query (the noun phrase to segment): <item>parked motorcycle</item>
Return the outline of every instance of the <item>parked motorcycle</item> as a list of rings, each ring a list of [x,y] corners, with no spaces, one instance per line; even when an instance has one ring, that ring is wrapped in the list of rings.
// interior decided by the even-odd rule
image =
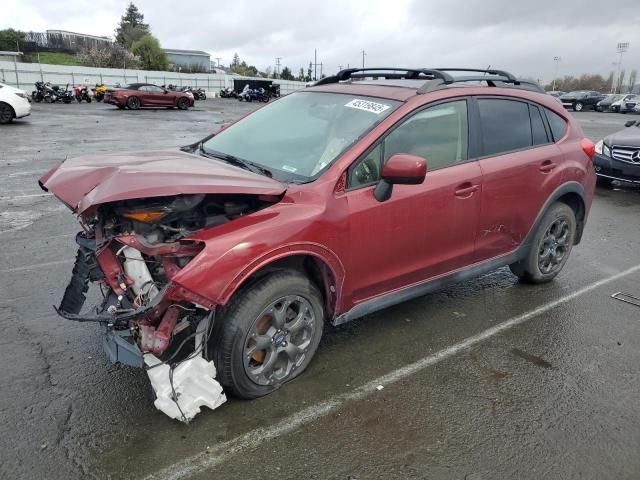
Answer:
[[[57,85],[53,85],[49,82],[35,81],[36,90],[32,92],[32,100],[37,103],[44,101],[46,103],[62,102],[67,104],[73,102],[74,96],[73,91],[69,89],[67,84],[65,88],[61,88]]]
[[[204,89],[202,88],[196,87],[198,88],[192,88],[191,90],[194,96],[195,101],[196,100],[206,100],[206,94]]]
[[[88,103],[91,103],[92,99],[89,90],[88,86],[84,85],[80,85],[82,86],[76,86],[74,89],[74,95],[77,102],[80,103],[84,100]]]
[[[271,97],[263,88],[257,89],[251,89],[247,84],[241,93],[238,97],[239,101],[244,101],[243,100],[247,102],[260,101],[265,103],[269,101]]]
[[[107,88],[104,84],[98,84],[92,89],[94,93],[94,97],[97,102],[99,102],[103,101],[105,94],[106,93],[108,89]]]
[[[222,88],[219,94],[221,98],[238,98],[238,93],[231,87]]]
[[[37,103],[39,103],[43,101],[47,90],[45,87],[45,82],[41,81],[36,81],[35,84],[36,90],[32,91],[32,100]]]

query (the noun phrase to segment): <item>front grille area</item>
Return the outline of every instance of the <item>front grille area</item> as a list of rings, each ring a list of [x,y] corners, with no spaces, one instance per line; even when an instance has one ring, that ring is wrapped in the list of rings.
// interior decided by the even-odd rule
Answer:
[[[640,165],[640,147],[624,146],[612,146],[612,157],[617,160],[631,164]]]

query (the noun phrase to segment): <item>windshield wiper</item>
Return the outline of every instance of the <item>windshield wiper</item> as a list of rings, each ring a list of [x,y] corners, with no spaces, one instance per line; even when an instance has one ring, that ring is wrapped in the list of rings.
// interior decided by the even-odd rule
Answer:
[[[236,157],[232,155],[217,151],[205,150],[204,146],[201,142],[199,149],[201,155],[211,158],[221,159],[226,162],[240,167],[258,174],[264,175],[272,178],[273,174],[270,170],[262,166],[246,160]]]

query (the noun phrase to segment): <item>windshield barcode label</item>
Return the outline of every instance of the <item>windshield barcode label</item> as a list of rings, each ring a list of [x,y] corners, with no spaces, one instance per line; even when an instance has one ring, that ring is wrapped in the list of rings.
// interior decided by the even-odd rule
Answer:
[[[383,104],[360,99],[355,99],[345,104],[345,107],[353,108],[370,112],[375,114],[379,114],[385,111],[390,108],[390,105]]]

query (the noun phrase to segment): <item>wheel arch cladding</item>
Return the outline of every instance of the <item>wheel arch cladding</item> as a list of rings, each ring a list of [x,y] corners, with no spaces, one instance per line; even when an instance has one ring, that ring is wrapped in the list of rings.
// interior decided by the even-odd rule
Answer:
[[[256,266],[245,275],[240,275],[240,279],[230,287],[223,297],[225,306],[232,297],[250,288],[258,281],[268,275],[277,271],[288,270],[298,271],[306,276],[316,285],[323,297],[325,318],[331,320],[336,314],[344,273],[342,266],[332,265],[326,259],[319,255],[307,252],[299,252],[273,258]]]
[[[573,210],[576,220],[576,235],[574,245],[580,244],[585,224],[585,216],[586,212],[584,199],[581,195],[574,191],[565,193],[558,197],[556,201],[566,204]]]

